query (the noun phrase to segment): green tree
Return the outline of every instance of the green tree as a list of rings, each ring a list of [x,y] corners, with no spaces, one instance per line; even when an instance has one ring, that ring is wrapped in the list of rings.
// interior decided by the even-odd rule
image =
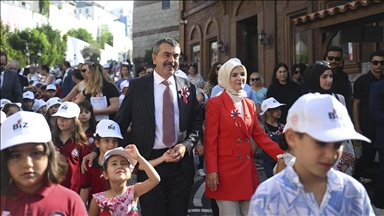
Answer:
[[[45,34],[47,38],[48,42],[50,46],[46,47],[39,47],[37,48],[41,49],[43,63],[51,66],[57,63],[58,62],[62,62],[64,57],[63,57],[67,47],[67,44],[68,36],[66,35],[61,36],[60,32],[59,30],[55,30],[48,24],[43,24],[42,26],[38,26],[37,25],[36,30]]]
[[[84,28],[80,28],[76,29],[72,28],[67,33],[69,36],[77,38],[84,41],[88,43],[93,43],[94,41],[92,34],[85,29]]]
[[[103,49],[104,48],[104,44],[109,44],[107,45],[113,46],[113,35],[110,31],[108,27],[108,25],[103,25],[99,27],[99,34],[97,40],[99,47]]]
[[[13,37],[14,32],[11,32],[10,27],[8,24],[4,24],[2,20],[0,18],[0,50],[2,50],[6,52],[8,57],[8,60],[12,60],[14,59],[18,61],[19,61],[20,67],[25,67],[28,61],[27,57],[23,51],[21,50],[14,49],[9,42],[9,38]]]
[[[50,0],[39,0],[39,13],[41,13],[41,14],[46,16],[49,17],[50,11]]]
[[[90,44],[90,45],[85,47],[80,51],[83,57],[86,62],[99,62],[100,60],[100,51],[96,44]]]

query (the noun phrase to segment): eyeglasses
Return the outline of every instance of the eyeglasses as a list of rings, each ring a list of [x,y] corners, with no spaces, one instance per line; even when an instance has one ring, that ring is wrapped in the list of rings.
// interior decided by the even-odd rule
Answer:
[[[314,69],[317,65],[326,67],[330,69],[331,69],[329,62],[323,60],[321,61],[316,61],[311,70],[310,73],[311,79],[312,77],[312,73]]]
[[[378,65],[380,63],[381,66],[384,66],[384,61],[379,61],[375,60],[370,62],[374,65]]]
[[[253,81],[259,81],[261,79],[259,78],[252,78],[250,79],[253,83]]]
[[[295,71],[294,74],[298,74],[302,71]]]
[[[341,57],[327,56],[327,58],[331,61],[335,60],[336,61],[340,61],[341,59]]]

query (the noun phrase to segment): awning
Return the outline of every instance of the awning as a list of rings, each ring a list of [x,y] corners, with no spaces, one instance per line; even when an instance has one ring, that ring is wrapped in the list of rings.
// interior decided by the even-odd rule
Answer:
[[[359,1],[355,1],[334,7],[329,8],[325,10],[322,10],[292,19],[290,22],[298,27],[303,25],[307,26],[299,28],[299,30],[308,30],[342,23],[367,17],[372,17],[372,21],[373,20],[378,18],[378,22],[384,19],[384,3],[380,0],[363,0]],[[330,17],[334,17],[334,19],[326,19]]]

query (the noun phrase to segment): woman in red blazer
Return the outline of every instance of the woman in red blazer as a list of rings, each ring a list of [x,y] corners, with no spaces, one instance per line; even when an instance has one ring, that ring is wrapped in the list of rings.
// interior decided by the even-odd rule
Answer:
[[[220,215],[248,215],[249,201],[254,192],[259,184],[258,174],[254,161],[254,153],[251,142],[252,138],[266,153],[277,160],[276,155],[284,153],[277,144],[271,140],[269,136],[261,130],[258,123],[255,105],[253,101],[246,98],[246,94],[243,89],[246,82],[247,73],[245,67],[240,63],[233,60],[229,60],[220,68],[218,78],[219,85],[225,89],[220,96],[209,99],[206,108],[206,127],[204,141],[204,152],[206,163],[207,175],[205,196],[215,199],[219,207]]]

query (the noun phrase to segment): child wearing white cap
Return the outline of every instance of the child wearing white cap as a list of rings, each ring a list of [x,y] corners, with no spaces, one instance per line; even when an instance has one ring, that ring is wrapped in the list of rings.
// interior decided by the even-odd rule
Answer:
[[[284,125],[277,121],[280,119],[281,115],[281,109],[280,107],[285,105],[278,102],[275,98],[271,97],[264,100],[261,105],[261,111],[260,115],[264,115],[265,117],[265,122],[263,122],[263,124],[265,131],[271,138],[271,139],[277,143],[279,143],[279,136],[283,133]],[[273,176],[273,169],[276,164],[276,160],[267,154],[263,152],[262,153],[263,165],[267,178],[269,178]]]
[[[135,145],[130,144],[124,149],[121,147],[110,150],[105,153],[103,160],[103,177],[109,181],[110,189],[100,193],[94,194],[90,206],[88,214],[91,216],[102,215],[104,214],[109,215],[138,215],[137,203],[140,196],[146,193],[155,187],[160,181],[160,177],[154,168],[140,154]],[[130,186],[127,186],[128,181],[131,177],[131,173],[133,168],[137,162],[138,162],[145,172],[148,177],[148,179]]]
[[[367,138],[356,132],[346,109],[337,99],[330,95],[312,94],[311,93],[300,97],[292,106],[288,112],[285,136],[287,143],[295,152],[294,166],[288,166],[283,171],[259,185],[251,200],[249,215],[374,215],[367,192],[361,184],[353,178],[332,168],[340,158],[343,150],[342,142],[349,139],[371,141]]]
[[[44,100],[40,99],[35,99],[35,101],[33,107],[34,112],[39,113],[43,115],[45,115],[47,111],[47,104]]]
[[[51,85],[47,85],[46,90],[46,95],[48,99],[57,96],[56,91],[56,85],[54,84],[49,84]]]
[[[60,106],[57,112],[52,115],[57,117],[57,122],[54,128],[53,136],[53,140],[58,150],[61,154],[67,158],[68,168],[65,180],[61,184],[66,187],[78,193],[80,192],[81,176],[81,166],[82,158],[90,152],[87,137],[82,129],[81,124],[78,118],[80,113],[80,109],[78,105],[72,102],[63,102]]]
[[[8,117],[22,110],[21,109],[21,108],[19,104],[13,103],[7,103],[2,109],[2,110],[6,115],[6,117]]]
[[[121,106],[122,102],[123,101],[127,91],[128,91],[129,83],[129,81],[127,80],[125,80],[121,82],[120,87],[120,88],[122,92],[120,96],[119,97],[119,107]]]
[[[118,139],[123,139],[121,134],[119,125],[115,122],[111,120],[102,120],[96,125],[95,140],[95,145],[99,148],[100,152],[99,157],[95,160],[93,162],[86,172],[83,173],[81,179],[81,188],[80,195],[85,203],[90,204],[93,194],[108,190],[107,183],[105,179],[100,177],[102,174],[102,168],[104,156],[106,152],[110,150],[118,147]]]
[[[57,111],[62,102],[61,103],[61,99],[57,97],[52,97],[54,98],[50,98],[47,102],[47,112],[45,113],[45,117],[49,126],[50,126],[52,132],[54,125],[56,125],[56,117],[52,117]]]
[[[32,108],[34,104],[34,97],[35,99],[34,93],[30,91],[27,91],[23,93],[23,98],[22,109],[25,111],[32,111],[33,113],[33,109]]]
[[[18,112],[4,121],[1,128],[1,145],[0,149],[1,157],[1,200],[0,213],[3,215],[25,215],[27,210],[29,215],[87,215],[86,210],[78,194],[63,187],[59,184],[64,178],[67,166],[66,162],[59,156],[51,140],[51,132],[43,116],[39,114],[30,112]]]

